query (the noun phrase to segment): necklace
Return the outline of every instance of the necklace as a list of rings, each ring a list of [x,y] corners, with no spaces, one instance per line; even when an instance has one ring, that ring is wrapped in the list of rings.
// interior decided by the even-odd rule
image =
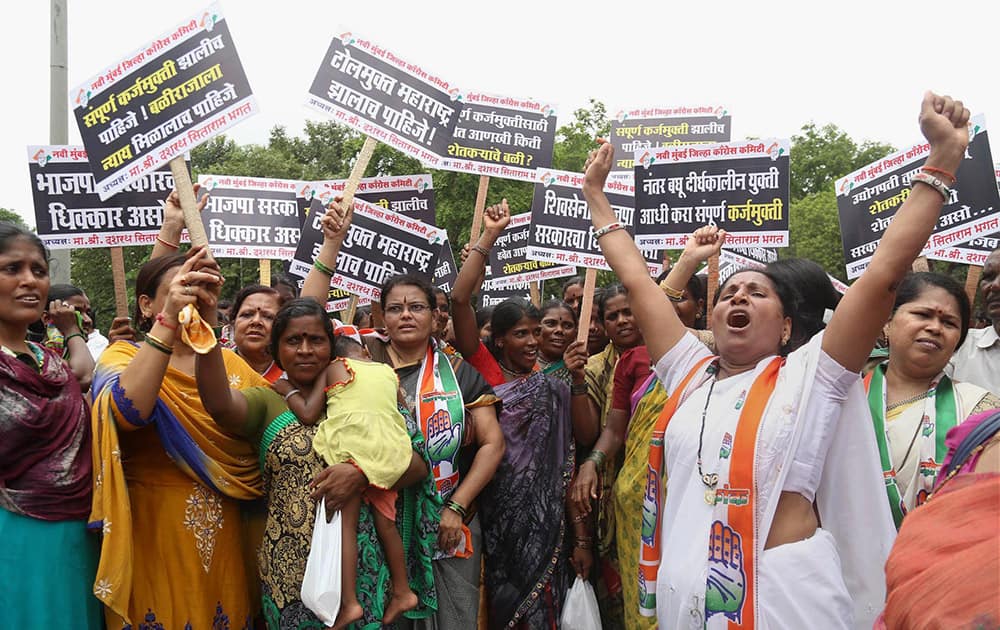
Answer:
[[[497,359],[497,363],[501,370],[506,376],[514,378],[524,378],[530,375],[531,371],[522,373],[510,369],[506,367],[502,361],[498,360]]]
[[[275,364],[274,360],[272,360],[268,366],[262,371],[259,372],[259,374],[264,375],[268,374]]]
[[[886,412],[923,399],[929,397],[934,390],[930,389],[925,392],[898,402],[886,406]]]
[[[717,383],[716,372],[713,366],[708,369],[712,375],[712,380],[701,416],[701,425],[699,435],[699,442],[697,460],[698,472],[701,478],[702,483],[706,486],[704,497],[705,502],[709,505],[715,505],[716,499],[716,488],[718,481],[718,473],[704,473],[702,467],[702,458],[703,438],[706,421],[707,410],[716,381]]]

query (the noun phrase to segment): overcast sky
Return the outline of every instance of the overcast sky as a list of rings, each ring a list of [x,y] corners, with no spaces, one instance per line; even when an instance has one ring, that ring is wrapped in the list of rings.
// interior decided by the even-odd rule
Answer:
[[[997,78],[998,11],[992,2],[957,0],[947,2],[848,0],[832,3],[768,1],[706,2],[701,0],[581,2],[507,0],[495,2],[388,0],[230,1],[221,4],[261,112],[230,133],[237,142],[264,143],[275,124],[300,134],[305,120],[323,116],[303,106],[305,93],[334,34],[348,30],[384,46],[463,89],[530,98],[558,104],[560,125],[591,98],[602,100],[610,111],[647,106],[724,105],[733,116],[733,137],[789,137],[809,121],[836,124],[857,140],[882,140],[902,148],[921,139],[915,119],[923,90],[930,89],[962,98],[974,113],[986,113],[988,125],[1000,125],[1000,82]],[[5,93],[0,104],[0,206],[17,210],[34,225],[25,146],[49,143],[49,1],[33,0],[8,4],[0,33]],[[69,89],[211,4],[203,0],[69,0]],[[80,143],[75,122],[70,122],[70,144]]]

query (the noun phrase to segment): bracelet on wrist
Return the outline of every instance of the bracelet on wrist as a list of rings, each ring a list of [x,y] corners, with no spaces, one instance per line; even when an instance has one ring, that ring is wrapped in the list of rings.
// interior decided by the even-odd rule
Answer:
[[[150,333],[146,333],[145,338],[146,344],[163,353],[168,355],[172,354],[174,349],[172,345],[168,344]]]
[[[683,291],[675,289],[667,284],[666,279],[664,279],[659,285],[661,289],[667,296],[671,301],[680,302],[683,298]]]
[[[588,392],[588,387],[586,383],[582,383],[578,384],[574,383],[570,385],[570,391],[572,396],[582,395],[586,395]]]
[[[454,501],[450,500],[444,506],[456,513],[464,520],[467,515],[467,509],[460,504]]]
[[[594,449],[588,456],[584,461],[590,461],[594,463],[597,468],[601,468],[604,464],[606,460],[606,454],[599,450]]]
[[[911,186],[920,183],[928,186],[936,190],[942,197],[945,204],[947,204],[951,201],[952,191],[942,180],[927,172],[921,171],[912,176],[911,181]]]
[[[179,249],[179,244],[172,243],[164,239],[157,235],[155,239],[158,242],[169,248],[175,249]]]
[[[489,249],[477,244],[471,247],[471,251],[475,251],[482,255],[485,259],[489,259],[490,251]]]
[[[283,397],[286,402],[288,401],[290,397],[301,392],[300,391],[299,389],[292,389],[292,390],[285,394]]]
[[[599,228],[594,229],[593,233],[595,239],[599,239],[604,236],[612,232],[625,229],[625,225],[617,221],[608,224]]]
[[[68,346],[70,340],[76,337],[82,338],[86,342],[88,337],[84,333],[80,332],[76,332],[69,335],[65,336],[63,342],[64,346]]]
[[[921,170],[931,174],[945,177],[949,179],[953,186],[957,181],[956,176],[952,173],[943,169],[938,168],[924,165]]]
[[[589,540],[585,540],[577,539],[574,544],[574,547],[585,550],[591,550],[593,547],[593,543]]]
[[[162,312],[157,313],[155,317],[155,321],[166,328],[175,332],[178,328],[178,324],[172,324],[167,321],[167,316]]]
[[[314,262],[313,267],[322,273],[326,275],[331,276],[335,275],[335,271],[328,266],[323,263],[317,258]]]

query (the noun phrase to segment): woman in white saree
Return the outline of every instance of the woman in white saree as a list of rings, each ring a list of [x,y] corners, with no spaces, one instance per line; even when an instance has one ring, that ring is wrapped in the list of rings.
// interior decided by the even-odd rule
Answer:
[[[884,236],[868,268],[840,302],[826,331],[785,357],[795,315],[795,290],[758,271],[737,272],[722,288],[710,316],[719,356],[715,358],[685,329],[668,305],[669,287],[683,287],[687,277],[725,242],[725,232],[713,226],[695,231],[662,290],[649,277],[641,254],[619,225],[602,189],[614,157],[607,143],[588,159],[583,192],[590,206],[596,236],[609,263],[625,285],[658,375],[670,397],[653,432],[640,557],[640,606],[644,614],[655,614],[661,628],[870,628],[884,601],[884,564],[894,536],[859,372],[893,306],[894,290],[929,237],[943,205],[946,191],[929,177],[915,177],[912,191]],[[968,143],[968,111],[956,100],[927,93],[921,106],[920,127],[931,148],[924,173],[956,172]]]

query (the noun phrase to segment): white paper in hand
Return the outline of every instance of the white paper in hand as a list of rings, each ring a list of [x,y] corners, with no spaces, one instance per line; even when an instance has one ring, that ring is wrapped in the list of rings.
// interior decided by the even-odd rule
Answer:
[[[602,630],[600,615],[594,591],[590,583],[577,576],[565,600],[560,626],[562,630]]]
[[[333,625],[339,611],[341,596],[341,571],[342,541],[341,514],[338,510],[330,522],[326,523],[325,502],[321,499],[317,505],[313,534],[301,590],[301,599],[304,605],[329,627]]]

